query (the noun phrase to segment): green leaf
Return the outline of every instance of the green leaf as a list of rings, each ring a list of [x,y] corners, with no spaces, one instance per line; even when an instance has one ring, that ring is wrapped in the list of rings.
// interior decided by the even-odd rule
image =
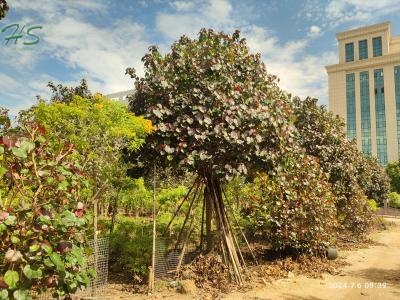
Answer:
[[[30,265],[26,265],[23,269],[23,272],[26,277],[31,280],[34,279],[41,278],[42,276],[42,270],[40,269],[32,269]]]
[[[39,250],[40,249],[40,245],[38,244],[33,244],[35,245],[31,245],[29,248],[30,253],[31,252],[35,252]]]
[[[7,226],[5,224],[1,223],[0,224],[0,234],[2,234],[7,228]]]
[[[44,250],[47,254],[51,254],[53,251],[53,250],[51,246],[46,244],[42,244],[42,249],[44,249]]]
[[[5,166],[0,166],[0,180],[2,178],[7,171],[7,168],[3,167]]]
[[[11,242],[14,244],[16,244],[20,242],[20,239],[16,236],[12,235],[14,236],[11,236]]]
[[[16,221],[16,217],[11,215],[3,222],[7,225],[10,226],[15,225]]]
[[[62,261],[61,257],[58,253],[54,253],[54,252],[49,255],[51,261],[56,267],[57,271],[63,271],[65,270],[63,261]]]
[[[4,147],[2,146],[0,146],[0,154],[1,156],[4,152]]]
[[[33,142],[27,141],[26,140],[21,142],[20,148],[24,149],[27,153],[31,152],[35,147],[35,144]]]
[[[0,300],[5,300],[9,299],[8,295],[8,291],[4,289],[0,291]]]
[[[65,180],[63,180],[60,184],[59,182],[58,189],[61,190],[65,191],[69,185],[69,182]]]
[[[7,285],[8,285],[10,289],[14,289],[19,281],[19,276],[18,272],[17,272],[13,270],[8,270],[5,274],[4,276],[4,280]]]
[[[46,266],[50,268],[55,266],[54,265],[50,258],[48,257],[47,256],[44,260],[45,267]]]
[[[76,222],[76,217],[73,213],[69,211],[65,211],[63,214],[61,221],[63,225],[68,226],[66,227],[74,226]]]
[[[13,147],[12,149],[12,153],[16,156],[20,158],[26,159],[27,157],[27,153],[25,149],[21,148],[19,148]]]
[[[32,298],[28,295],[28,291],[26,290],[17,290],[15,291],[14,291],[13,295],[15,299],[16,300],[28,300]]]

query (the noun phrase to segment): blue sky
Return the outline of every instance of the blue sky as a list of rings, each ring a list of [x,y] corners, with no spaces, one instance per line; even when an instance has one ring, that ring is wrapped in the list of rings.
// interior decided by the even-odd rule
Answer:
[[[328,1],[310,0],[273,0],[269,1],[255,0],[182,0],[178,1],[156,0],[141,1],[137,0],[9,0],[10,10],[6,18],[0,21],[0,28],[11,23],[18,23],[22,26],[43,25],[42,30],[33,31],[41,38],[39,43],[29,46],[29,50],[14,50],[16,45],[5,45],[4,37],[11,34],[10,30],[0,34],[0,106],[9,108],[13,114],[36,103],[35,95],[48,96],[47,81],[75,85],[83,78],[87,78],[91,90],[107,94],[132,88],[132,80],[125,75],[125,67],[135,67],[139,74],[144,74],[141,58],[146,52],[149,45],[156,45],[165,53],[171,43],[184,33],[194,38],[201,27],[212,28],[232,33],[236,29],[240,29],[252,51],[261,53],[269,72],[280,76],[280,86],[292,94],[304,97],[308,95],[320,99],[320,103],[327,104],[327,77],[324,66],[338,62],[335,33],[352,28],[387,21],[392,21],[392,34],[400,35],[400,1],[396,0],[332,0]],[[22,38],[16,47],[22,47]]]

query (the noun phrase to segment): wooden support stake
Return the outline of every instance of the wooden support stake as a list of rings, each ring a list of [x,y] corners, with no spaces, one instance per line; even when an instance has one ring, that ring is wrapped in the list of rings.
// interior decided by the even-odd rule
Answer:
[[[238,284],[241,285],[243,284],[241,273],[241,267],[232,238],[229,228],[227,228],[227,218],[224,212],[223,207],[221,207],[222,197],[218,197],[219,192],[215,189],[219,183],[217,180],[214,185],[211,175],[208,179],[211,192],[210,194],[214,201],[214,206],[217,213],[217,218],[219,225],[220,229],[222,230],[226,248],[228,254],[229,254],[231,265],[233,269],[235,275],[235,279]]]
[[[227,205],[228,203],[228,208],[230,209],[236,223],[242,235],[249,250],[251,254],[254,261],[255,261],[256,265],[258,265],[258,262],[250,245],[240,225],[238,220],[237,219],[235,215],[232,207],[230,206],[225,193],[223,189],[222,192],[225,198]]]
[[[203,247],[204,231],[204,223],[205,213],[206,203],[206,199],[205,192],[203,196],[202,214],[201,224],[200,239],[200,249],[201,253],[203,251]]]
[[[184,240],[182,250],[179,258],[178,263],[176,270],[176,274],[179,275],[179,271],[182,264],[183,259],[187,246],[187,244],[191,235],[193,230],[193,226],[195,218],[195,216],[193,215],[190,222],[186,236]],[[199,204],[199,199],[201,194],[200,192],[198,197],[197,197],[195,206],[193,210],[196,209],[198,202]]]
[[[197,177],[194,182],[192,186],[190,188],[188,192],[185,196],[181,203],[180,203],[173,216],[167,225],[165,231],[164,229],[163,235],[165,235],[169,229],[173,221],[179,212],[181,208],[184,203],[188,198],[194,186],[196,186],[198,183],[199,178]]]
[[[189,209],[186,214],[183,224],[178,235],[177,241],[175,247],[174,246],[174,251],[176,250],[182,237],[182,234],[185,227],[190,214],[192,210],[192,208],[197,196],[197,194],[201,185],[201,183],[198,183],[196,187],[195,192],[193,198],[190,203]]]
[[[153,183],[153,226],[152,255],[152,265],[150,271],[151,277],[149,281],[149,286],[150,292],[154,292],[155,265],[155,261],[156,243],[156,178],[156,166],[154,163]]]

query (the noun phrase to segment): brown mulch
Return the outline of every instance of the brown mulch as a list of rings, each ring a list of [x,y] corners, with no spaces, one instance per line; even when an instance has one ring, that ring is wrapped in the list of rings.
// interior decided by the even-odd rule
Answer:
[[[340,274],[340,268],[348,264],[343,260],[339,259],[333,260],[329,260],[323,257],[315,257],[304,255],[300,255],[298,258],[288,257],[280,259],[253,267],[252,274],[253,276],[263,278],[268,281],[272,281],[272,279],[278,279],[292,277],[295,275],[302,275],[313,278],[321,278],[324,273],[335,275]]]

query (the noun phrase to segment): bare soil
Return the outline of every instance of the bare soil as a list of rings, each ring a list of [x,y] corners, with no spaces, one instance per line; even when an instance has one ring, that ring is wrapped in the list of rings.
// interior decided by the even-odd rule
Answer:
[[[251,269],[253,280],[245,287],[238,289],[227,287],[227,293],[222,294],[206,288],[199,289],[197,295],[185,295],[177,293],[174,288],[167,287],[165,283],[158,283],[157,289],[158,291],[155,295],[137,294],[130,284],[109,284],[100,299],[169,299],[179,300],[194,299],[229,299],[236,300],[245,299],[256,300],[279,299],[309,299],[314,300],[329,299],[376,299],[381,300],[400,299],[400,219],[387,219],[392,225],[385,230],[371,234],[365,243],[351,246],[347,245],[340,248],[338,260],[330,262],[304,259],[299,261],[294,261],[290,259],[280,260],[274,263],[257,267]],[[355,250],[350,248],[359,248]]]

